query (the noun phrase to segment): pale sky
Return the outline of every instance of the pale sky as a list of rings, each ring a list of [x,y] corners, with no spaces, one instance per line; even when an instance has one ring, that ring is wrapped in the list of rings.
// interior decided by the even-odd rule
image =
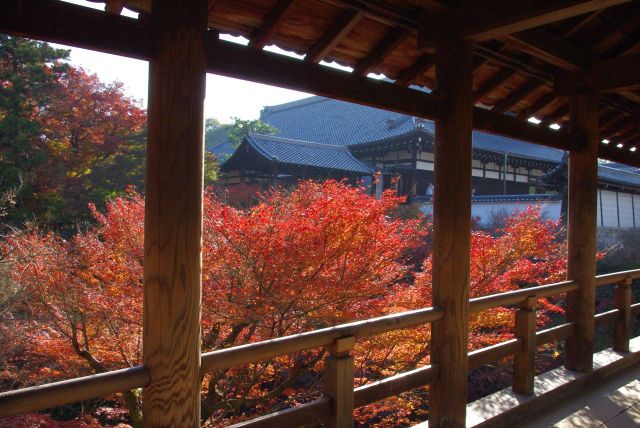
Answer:
[[[211,74],[207,74],[205,106],[205,118],[214,117],[224,122],[228,122],[232,116],[239,117],[243,119],[255,119],[259,117],[260,110],[267,105],[276,105],[307,97],[311,94],[303,93]],[[147,62],[63,45],[53,44],[54,46],[71,50],[70,61],[72,65],[84,68],[87,72],[96,73],[103,82],[108,83],[119,81],[123,83],[126,92],[129,96],[142,101],[145,108],[148,91],[148,67]],[[97,4],[82,0],[63,0],[68,2],[104,10],[104,4]],[[243,39],[228,37],[240,43],[247,42]],[[126,10],[124,14],[138,15]]]

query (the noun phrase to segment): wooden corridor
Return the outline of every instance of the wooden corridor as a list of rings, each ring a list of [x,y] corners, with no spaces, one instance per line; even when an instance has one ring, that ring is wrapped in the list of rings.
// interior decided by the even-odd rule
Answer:
[[[430,383],[430,426],[463,428],[467,420],[467,370],[513,354],[517,412],[523,412],[527,395],[537,399],[533,365],[536,346],[565,339],[565,367],[579,373],[572,383],[592,377],[595,324],[614,324],[613,350],[633,356],[629,351],[630,319],[640,313],[640,303],[632,304],[631,282],[640,277],[640,270],[596,277],[596,214],[598,158],[640,167],[640,3],[627,0],[486,1],[402,0],[92,0],[107,3],[104,12],[52,0],[4,0],[0,17],[0,32],[146,60],[150,63],[146,181],[144,280],[144,348],[141,366],[21,390],[0,392],[0,418],[142,387],[145,427],[199,427],[202,374],[318,347],[326,347],[330,355],[323,398],[249,421],[238,426],[297,426],[308,424],[311,416],[331,427],[353,427],[353,409]],[[202,199],[203,185],[203,105],[206,73],[214,73],[377,107],[435,121],[435,181],[433,233],[433,307],[201,354]],[[473,129],[568,151],[568,273],[565,281],[469,300],[469,291]],[[354,389],[352,349],[358,339],[427,323],[432,323],[431,365]],[[504,305],[517,307],[514,339],[468,353],[468,315]],[[567,295],[566,323],[537,332],[536,303],[542,297]],[[595,289],[607,285],[616,286],[614,310],[595,314]],[[262,50],[270,43],[307,56],[300,60]],[[247,48],[220,39],[221,33],[248,37]],[[321,60],[353,67],[351,74],[319,65]],[[119,15],[125,6],[141,14],[137,20]],[[368,73],[383,73],[390,81],[370,80]],[[426,87],[429,91],[413,90],[411,84]],[[540,127],[528,121],[538,115]]]

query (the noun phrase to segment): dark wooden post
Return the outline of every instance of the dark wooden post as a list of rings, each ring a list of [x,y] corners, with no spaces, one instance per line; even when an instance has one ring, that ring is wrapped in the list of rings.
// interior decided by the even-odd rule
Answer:
[[[568,369],[583,372],[591,372],[593,363],[594,341],[596,242],[597,176],[598,132],[598,106],[597,95],[592,93],[578,93],[572,95],[570,100],[571,112],[571,131],[582,144],[582,148],[571,151],[569,156],[568,203],[568,279],[578,281],[579,290],[567,294],[567,320],[576,323],[575,334],[567,339],[565,350],[565,365]]]
[[[337,340],[334,344],[328,347],[330,355],[326,360],[325,367],[325,376],[324,383],[325,395],[332,398],[332,403],[331,422],[330,427],[335,428],[342,428],[353,427],[354,393],[354,358],[350,354],[355,344],[355,337],[346,337]]]
[[[471,209],[471,170],[472,148],[471,141],[473,106],[472,83],[472,48],[470,43],[462,40],[449,40],[436,45],[436,88],[446,111],[445,118],[436,121],[433,256],[433,305],[444,310],[444,318],[434,323],[432,328],[431,363],[439,365],[439,379],[431,385],[429,427],[464,427],[466,418],[467,379],[468,307],[469,288]]]
[[[629,352],[629,341],[631,337],[630,322],[631,324],[631,304],[632,298],[631,285],[632,281],[631,278],[627,278],[616,285],[614,298],[615,306],[620,312],[619,316],[614,325],[614,339],[613,350],[620,352]]]
[[[205,87],[205,38],[207,26],[207,0],[154,0],[151,7],[153,53],[150,62],[150,81],[146,183],[144,285],[144,365],[150,370],[151,381],[143,394],[143,409],[144,425],[148,427],[180,426],[195,427],[200,425],[200,329],[203,163],[203,107]]]
[[[522,340],[522,347],[514,356],[514,376],[513,391],[517,393],[526,394],[532,394],[534,389],[535,367],[534,369],[536,345],[536,297],[531,297],[526,299],[520,306],[515,315],[515,333],[516,337]]]

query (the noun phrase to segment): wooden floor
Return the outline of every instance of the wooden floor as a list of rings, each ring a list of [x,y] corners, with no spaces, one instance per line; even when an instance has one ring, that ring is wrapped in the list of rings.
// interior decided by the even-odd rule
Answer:
[[[619,374],[604,384],[590,388],[581,393],[576,395],[569,400],[565,400],[548,409],[545,415],[521,426],[525,428],[532,428],[555,427],[559,428],[580,427],[598,427],[619,428],[640,427],[640,368]]]

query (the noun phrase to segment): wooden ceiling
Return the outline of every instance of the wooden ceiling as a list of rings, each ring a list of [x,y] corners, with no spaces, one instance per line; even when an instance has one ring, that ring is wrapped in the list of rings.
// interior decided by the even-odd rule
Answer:
[[[475,41],[474,73],[475,126],[480,129],[565,149],[579,145],[568,133],[568,93],[585,90],[597,90],[600,94],[600,138],[610,141],[600,148],[600,157],[640,166],[640,2],[620,0],[509,0],[470,0],[466,1],[420,0],[213,0],[209,9],[209,26],[213,33],[226,33],[249,38],[249,47],[229,47],[212,40],[208,71],[279,85],[431,118],[438,116],[437,96],[423,97],[411,93],[425,94],[406,88],[413,84],[435,90],[434,43],[441,37],[456,36]],[[80,29],[74,35],[79,45],[144,58],[133,39],[130,52],[126,52],[125,41],[90,41],[102,37],[110,37],[111,33],[82,38]],[[28,18],[22,16],[23,22],[13,24],[0,18],[0,31],[42,37],[69,43],[69,37],[59,37],[39,24],[26,29]],[[149,0],[109,0],[106,8],[110,15],[118,15],[124,7],[143,14],[149,13]],[[369,73],[383,74],[394,81],[394,89],[384,89],[384,94],[375,92],[377,82],[363,78]],[[262,48],[271,44],[307,57],[300,61],[264,52]],[[353,75],[347,80],[335,73],[346,74],[318,65],[319,61],[334,62],[353,68]],[[26,3],[41,7],[47,0],[10,0],[24,8]],[[541,122],[537,126],[527,122],[532,116]],[[548,128],[553,123],[561,127],[557,132]]]

